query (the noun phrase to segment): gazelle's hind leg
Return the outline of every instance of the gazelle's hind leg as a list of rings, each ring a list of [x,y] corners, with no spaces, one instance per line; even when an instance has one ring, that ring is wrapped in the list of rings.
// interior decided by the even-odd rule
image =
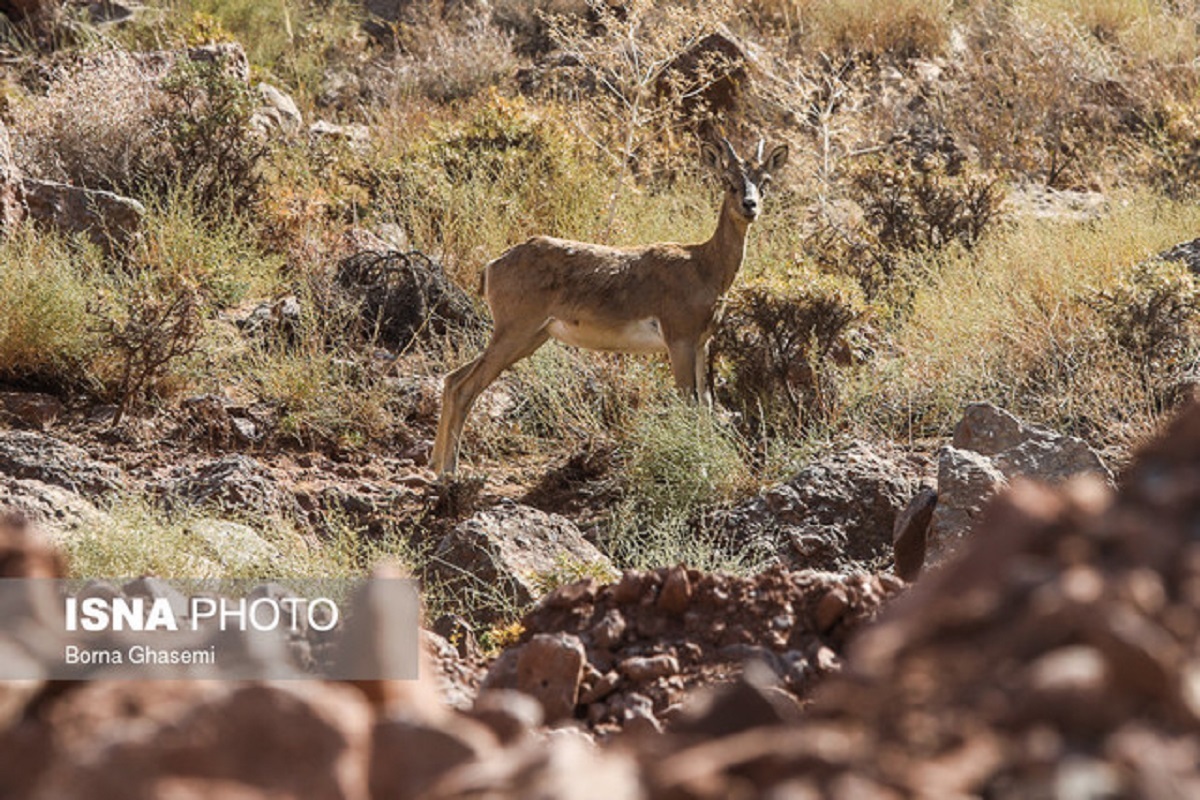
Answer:
[[[695,360],[695,388],[698,400],[701,405],[712,411],[714,403],[712,388],[709,382],[709,342],[706,338],[700,345]]]
[[[473,361],[447,375],[444,385],[441,416],[431,462],[432,469],[439,475],[452,474],[456,471],[459,440],[467,417],[476,398],[508,367],[533,353],[547,341],[546,323],[542,322],[538,328],[496,328],[485,351]]]
[[[670,364],[677,389],[690,402],[696,399],[698,377],[704,366],[699,362],[696,343],[688,339],[668,340],[668,352]]]

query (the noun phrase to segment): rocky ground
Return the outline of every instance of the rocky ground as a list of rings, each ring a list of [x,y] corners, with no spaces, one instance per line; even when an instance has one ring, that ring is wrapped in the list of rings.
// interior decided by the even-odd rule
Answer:
[[[990,505],[959,555],[920,577],[911,589],[892,576],[773,570],[748,580],[678,568],[626,574],[610,585],[587,580],[551,591],[525,619],[522,639],[495,658],[480,684],[468,657],[432,633],[424,680],[380,685],[168,683],[7,684],[0,775],[7,796],[43,798],[172,797],[751,797],[1191,797],[1200,787],[1194,752],[1200,737],[1194,537],[1200,506],[1200,406],[1193,406],[1136,458],[1115,492],[1102,474],[1076,477],[1057,489],[1019,478]],[[59,574],[62,559],[26,526],[7,524],[0,562],[4,576]],[[434,674],[454,685],[458,700],[439,694]]]

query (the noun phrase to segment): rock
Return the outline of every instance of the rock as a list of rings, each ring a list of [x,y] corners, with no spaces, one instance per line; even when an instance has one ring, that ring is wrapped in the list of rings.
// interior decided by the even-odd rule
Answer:
[[[930,487],[923,487],[900,515],[896,519],[893,530],[894,573],[903,580],[910,581],[917,577],[925,561],[927,541],[932,520],[938,501],[938,493]]]
[[[447,534],[438,545],[431,569],[449,587],[458,587],[469,596],[484,596],[492,602],[475,604],[471,611],[481,619],[491,619],[494,614],[487,606],[499,601],[527,605],[542,596],[549,581],[572,564],[612,568],[608,559],[586,540],[576,526],[565,518],[516,504],[507,504],[480,511]]]
[[[85,234],[93,243],[106,248],[119,248],[124,246],[139,233],[146,210],[140,202],[105,191],[81,188],[55,182],[25,178],[23,182],[24,197],[29,219],[71,234]]]
[[[358,304],[364,333],[369,333],[375,341],[395,352],[403,352],[416,340],[427,342],[452,332],[459,334],[483,330],[484,326],[468,295],[448,279],[441,265],[418,251],[403,253],[395,251],[362,251],[349,256],[340,263],[336,280],[338,285],[351,301]]]
[[[939,453],[938,497],[930,529],[930,559],[941,558],[972,530],[989,498],[1015,478],[1028,478],[1050,483],[1060,483],[1082,475],[1093,475],[1111,484],[1114,477],[1098,455],[1082,440],[1026,424],[1007,412],[985,402],[969,405],[955,429],[952,445]]]
[[[774,557],[796,568],[836,569],[850,562],[871,562],[891,554],[894,521],[913,495],[913,485],[906,475],[912,469],[876,446],[856,442],[848,448],[815,461],[785,483],[768,489],[762,496],[734,509],[723,518],[722,527],[733,537],[751,547],[769,547]]]
[[[0,120],[0,236],[6,235],[15,229],[25,218],[24,191],[21,172],[13,158],[9,133],[4,123]]]
[[[265,134],[279,133],[285,135],[291,135],[299,132],[303,127],[303,119],[298,107],[292,97],[271,84],[260,82],[256,87],[262,105],[255,111],[250,120],[250,124]]]
[[[235,454],[175,469],[171,478],[161,486],[169,501],[196,505],[209,505],[222,510],[247,514],[260,518],[291,516],[298,513],[294,498],[280,488],[272,474],[251,457]]]
[[[66,574],[65,564],[59,552],[20,515],[8,513],[0,516],[0,578],[27,578],[48,579],[63,578]]]
[[[497,748],[496,739],[487,728],[475,721],[460,717],[451,717],[435,725],[392,715],[377,722],[373,732],[370,767],[370,797],[375,798],[414,799],[426,796],[433,784],[456,768],[479,760]]]
[[[654,87],[661,99],[676,101],[682,119],[693,119],[696,113],[731,115],[736,113],[738,101],[745,90],[749,77],[748,66],[750,62],[745,44],[727,29],[723,28],[702,37],[669,63],[662,71]],[[680,89],[684,92],[682,97],[677,96]]]
[[[626,622],[620,611],[616,609],[611,609],[605,615],[589,632],[589,637],[594,646],[603,649],[612,649],[620,643],[626,629]]]
[[[818,603],[816,611],[816,618],[818,630],[823,633],[830,631],[841,619],[850,606],[849,601],[844,591],[838,588],[834,588],[827,592]]]
[[[367,126],[359,124],[337,124],[322,120],[318,120],[308,127],[308,132],[311,138],[318,139],[340,140],[348,143],[354,147],[361,147],[367,145],[371,139],[370,130]]]
[[[87,2],[88,20],[94,25],[101,26],[116,25],[129,22],[144,12],[147,8],[137,1],[121,3],[114,0],[99,0],[95,2]]]
[[[987,403],[977,403],[968,406],[961,421],[956,426],[952,443],[955,448],[972,451],[990,457],[1009,480],[1021,476],[1052,483],[1058,483],[1083,474],[1097,475],[1111,484],[1113,475],[1097,454],[1083,440],[1024,423],[1005,411]]]
[[[477,659],[482,655],[472,627],[467,619],[455,614],[443,614],[434,622],[433,631],[446,640],[462,658]]]
[[[254,567],[263,568],[282,559],[279,549],[259,535],[257,531],[245,524],[225,520],[201,519],[188,524],[187,533],[202,539],[212,547],[215,561],[224,567],[236,571]]]
[[[89,496],[97,496],[116,491],[121,486],[121,476],[116,468],[93,459],[82,449],[41,433],[17,431],[0,432],[0,474],[11,478],[32,480],[64,488],[72,492]]]
[[[542,742],[529,742],[520,747],[496,752],[480,763],[465,765],[444,778],[428,796],[429,800],[448,800],[471,797],[510,798],[553,798],[557,800],[645,800],[647,795],[640,779],[636,763],[629,752],[598,748],[574,729],[550,732]]]
[[[126,800],[132,797],[160,797],[163,784],[182,779],[204,790],[203,797],[224,797],[222,787],[233,786],[265,796],[303,797],[318,800],[343,800],[367,797],[367,756],[371,730],[371,712],[360,696],[350,688],[329,683],[279,684],[209,683],[204,687],[184,681],[150,684],[99,681],[75,691],[55,709],[56,720],[66,721],[71,710],[79,717],[68,725],[76,730],[68,739],[62,737],[44,777],[29,796],[37,800]]]
[[[932,515],[926,560],[938,560],[955,551],[963,539],[968,536],[978,522],[988,501],[1008,485],[1007,479],[988,457],[974,452],[947,446],[939,451],[938,501]]]
[[[1158,254],[1155,258],[1161,261],[1176,261],[1181,262],[1195,275],[1200,275],[1200,237],[1177,245]]]
[[[101,532],[112,530],[116,523],[91,502],[78,494],[62,487],[35,480],[14,479],[0,475],[0,508],[6,508],[19,512],[37,523],[58,531],[72,531],[85,528]]]
[[[424,650],[427,660],[432,662],[432,673],[435,677],[437,695],[442,705],[463,712],[470,711],[476,701],[480,683],[485,672],[482,658],[463,656],[450,641],[431,631],[422,631],[422,639],[425,645]],[[429,670],[427,665],[421,669]]]
[[[299,334],[304,314],[302,305],[299,299],[292,294],[273,301],[260,303],[246,317],[234,320],[237,326],[246,336],[266,338],[291,344],[295,342]]]
[[[544,715],[541,703],[536,699],[522,692],[511,690],[490,690],[481,692],[469,714],[472,718],[482,723],[494,733],[503,744],[510,745],[531,734],[543,723]]]
[[[65,413],[65,406],[56,398],[47,394],[32,392],[0,392],[0,407],[6,413],[27,426],[44,431]]]
[[[1004,209],[1014,216],[1050,220],[1063,223],[1093,222],[1105,217],[1110,213],[1112,205],[1107,196],[1099,192],[1057,189],[1031,183],[1012,187],[1005,200]]]
[[[692,592],[686,568],[677,566],[668,571],[666,579],[657,601],[658,607],[667,613],[679,615],[686,611],[690,601]]]
[[[781,690],[778,679],[770,668],[758,662],[748,664],[744,673],[732,684],[716,687],[707,687],[689,699],[688,703],[677,720],[670,725],[673,732],[690,736],[702,735],[711,738],[732,735],[758,727],[771,726],[798,719],[800,715],[800,707],[790,694]]]
[[[663,655],[649,657],[634,657],[626,659],[618,665],[619,672],[627,679],[636,683],[642,683],[649,682],[676,674],[680,671],[679,661],[673,656]]]
[[[537,634],[521,647],[516,662],[516,688],[538,700],[541,704],[546,722],[553,723],[573,716],[578,699],[586,658],[584,647],[578,637],[568,634]]]

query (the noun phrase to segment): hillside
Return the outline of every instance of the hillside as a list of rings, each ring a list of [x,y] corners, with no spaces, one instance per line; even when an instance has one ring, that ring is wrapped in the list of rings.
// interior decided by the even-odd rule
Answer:
[[[440,710],[400,731],[404,701],[312,683],[321,715],[350,744],[311,755],[314,775],[347,758],[346,783],[254,782],[234,768],[223,789],[231,797],[530,796],[575,796],[555,770],[598,769],[594,796],[793,796],[1185,797],[1192,778],[1151,786],[1143,774],[1194,737],[1189,584],[1160,554],[1186,550],[1190,528],[1162,545],[1124,546],[1126,508],[1146,529],[1194,510],[1154,494],[1148,463],[1192,435],[1200,361],[1200,7],[1192,2],[689,0],[171,0],[140,2],[0,2],[0,506],[15,564],[49,558],[46,575],[18,566],[7,577],[283,579],[363,577],[385,562],[420,580],[432,683],[411,690]],[[431,470],[445,375],[480,355],[494,327],[479,277],[489,262],[535,235],[615,247],[708,240],[740,191],[742,167],[761,193],[741,266],[722,299],[706,354],[714,407],[680,398],[666,354],[597,353],[550,341],[491,382],[466,420],[456,476]],[[94,705],[96,721],[156,688],[88,683],[58,695],[55,681],[0,704],[8,740],[62,759],[59,773],[0,762],[0,785],[22,797],[129,795],[114,764],[145,772],[145,796],[206,797],[219,769],[170,794],[155,794],[171,759],[131,733],[105,753],[72,739],[70,719]],[[248,700],[287,717],[291,695],[267,683],[212,690],[182,685],[167,705],[202,715]],[[377,764],[381,747],[426,747],[449,761],[423,775]],[[950,598],[970,584],[987,596],[968,621],[978,641],[954,628]],[[1087,617],[1079,591],[1114,598],[1114,624]],[[1019,604],[1053,630],[1032,636],[995,598]],[[1123,698],[1107,715],[1072,711],[1111,690]],[[1182,486],[1195,465],[1182,450],[1162,469]],[[1045,590],[1031,598],[1020,565],[1036,563]],[[944,687],[927,682],[926,661],[947,662]],[[1017,707],[1000,715],[989,674]],[[621,286],[596,279],[595,298],[621,297]],[[560,289],[548,270],[518,285]],[[1147,674],[1183,687],[1160,697]],[[1033,529],[1064,540],[1037,544]]]

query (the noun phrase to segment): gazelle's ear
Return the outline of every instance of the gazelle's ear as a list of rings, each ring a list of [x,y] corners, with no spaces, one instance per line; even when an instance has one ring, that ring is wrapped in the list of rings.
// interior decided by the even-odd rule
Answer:
[[[701,149],[702,162],[709,168],[718,173],[724,172],[725,167],[724,160],[721,152],[712,142],[703,142]]]
[[[786,164],[788,157],[788,146],[784,143],[773,148],[763,165],[764,169],[769,173],[773,173],[780,169]]]

